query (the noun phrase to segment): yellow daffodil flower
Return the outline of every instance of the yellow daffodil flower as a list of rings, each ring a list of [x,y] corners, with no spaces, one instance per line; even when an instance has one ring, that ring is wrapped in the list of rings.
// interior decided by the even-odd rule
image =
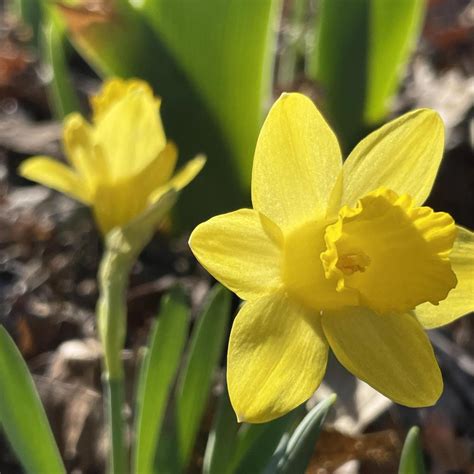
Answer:
[[[398,403],[414,407],[433,405],[442,393],[442,377],[429,340],[423,329],[444,325],[474,309],[474,234],[456,226],[450,216],[422,206],[430,192],[443,153],[444,131],[440,117],[432,110],[416,110],[390,122],[361,141],[343,165],[337,139],[312,102],[304,96],[296,93],[283,95],[272,108],[263,126],[257,143],[253,167],[252,186],[253,209],[243,209],[215,217],[197,227],[191,235],[190,245],[196,257],[212,275],[245,301],[234,322],[229,343],[227,375],[230,397],[239,420],[258,423],[279,417],[308,399],[319,385],[325,372],[329,348],[349,371]]]
[[[105,83],[101,92],[91,99],[93,122],[89,124],[80,114],[74,113],[65,118],[63,134],[65,153],[70,167],[48,157],[38,156],[27,160],[20,166],[20,173],[27,178],[69,195],[92,208],[99,227],[105,236],[113,227],[122,227],[140,214],[171,188],[180,189],[188,184],[201,169],[204,163],[204,157],[197,157],[191,161],[179,172],[173,176],[177,158],[177,147],[166,139],[159,113],[160,99],[156,98],[147,83],[139,80],[111,79]]]

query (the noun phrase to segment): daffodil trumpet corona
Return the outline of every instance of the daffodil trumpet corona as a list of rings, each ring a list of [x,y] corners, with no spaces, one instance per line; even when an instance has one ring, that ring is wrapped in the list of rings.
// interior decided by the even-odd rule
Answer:
[[[116,227],[123,227],[141,214],[150,206],[155,203],[170,189],[179,190],[188,184],[200,171],[205,161],[203,157],[199,156],[190,161],[174,176],[177,158],[177,148],[172,142],[167,141],[159,114],[160,99],[155,97],[148,84],[140,80],[123,80],[115,78],[106,81],[99,94],[91,98],[92,123],[88,123],[79,113],[70,114],[65,120],[63,132],[64,149],[68,165],[49,157],[39,156],[30,158],[21,164],[20,173],[25,177],[68,195],[92,208],[96,221],[103,235]]]
[[[252,209],[242,209],[215,217],[199,225],[190,236],[190,247],[199,261],[213,276],[237,294],[244,302],[233,324],[228,350],[227,379],[231,402],[240,421],[259,423],[279,417],[307,400],[318,387],[325,373],[329,348],[348,370],[397,403],[412,407],[432,406],[442,394],[442,377],[425,329],[445,325],[474,310],[474,233],[456,226],[450,214],[435,211],[423,205],[431,190],[442,156],[444,144],[444,126],[437,113],[427,109],[415,110],[385,125],[362,140],[343,163],[337,139],[311,100],[299,93],[282,94],[269,113],[257,141],[252,174]]]

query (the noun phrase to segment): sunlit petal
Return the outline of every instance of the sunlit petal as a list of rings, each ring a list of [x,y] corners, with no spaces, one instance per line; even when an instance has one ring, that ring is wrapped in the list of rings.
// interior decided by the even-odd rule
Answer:
[[[97,180],[102,180],[107,178],[107,167],[102,154],[96,154],[96,147],[94,143],[94,138],[93,129],[79,113],[74,113],[67,116],[64,122],[63,135],[64,148],[66,157],[78,174],[92,187]]]
[[[107,158],[109,173],[112,178],[118,180],[140,172],[156,158],[166,145],[166,141],[159,113],[159,109],[156,99],[149,93],[141,88],[137,88],[132,90],[120,100],[114,104],[109,106],[96,123],[95,134],[95,140],[103,149]]]
[[[329,197],[341,168],[341,157],[337,139],[311,100],[300,94],[282,94],[270,111],[260,133],[256,147],[252,178],[252,199],[254,208],[268,217],[284,230],[291,228],[305,221],[319,218],[325,215]]]
[[[72,197],[77,200],[89,205],[91,201],[90,192],[81,177],[70,168],[54,159],[47,157],[39,156],[33,157],[23,162],[20,166],[19,173],[24,177],[49,187]]]
[[[151,203],[156,202],[162,196],[172,188],[178,191],[187,186],[200,172],[206,163],[206,159],[203,155],[199,155],[191,160],[184,166],[171,178],[151,192],[148,198],[148,202]]]
[[[168,182],[168,186],[180,190],[189,184],[200,172],[206,163],[206,159],[204,155],[198,155],[193,159],[186,163]]]
[[[256,423],[262,423],[281,416],[302,403],[310,397],[319,385],[324,375],[327,361],[327,344],[321,329],[318,313],[311,312],[291,301],[282,293],[276,293],[245,303],[235,319],[229,343],[227,377],[230,399],[239,420]]]
[[[350,308],[336,312],[323,312],[322,326],[330,346],[338,360],[351,372],[383,394],[400,404],[412,407],[430,406],[436,402],[441,394],[443,387],[442,377],[429,340],[420,324],[413,315],[405,313],[380,315],[364,308]]]
[[[423,326],[427,328],[433,328],[445,325],[464,315],[474,311],[474,233],[464,228],[458,227],[458,235],[452,251],[450,255],[450,260],[458,281],[457,286],[449,293],[447,298],[435,306],[429,303],[418,306],[416,310],[416,316]]]
[[[444,144],[444,125],[438,114],[432,110],[420,109],[406,114],[399,118],[390,122],[369,135],[356,146],[344,164],[344,188],[342,203],[353,206],[360,197],[382,186],[390,189],[400,194],[407,194],[413,197],[416,205],[423,204],[430,192],[437,173],[442,156]]]
[[[256,211],[245,209],[237,211],[215,217],[199,225],[191,235],[189,244],[194,254],[201,264],[218,280],[244,299],[256,298],[264,294],[275,290],[281,285],[280,274],[280,267],[281,253],[278,244],[272,239],[265,222]]]
[[[153,98],[153,92],[149,84],[142,80],[134,79],[125,80],[120,78],[112,78],[105,81],[97,95],[91,97],[90,101],[95,122],[99,121],[114,105],[126,96],[134,91],[140,91]],[[159,107],[159,99],[157,103]]]

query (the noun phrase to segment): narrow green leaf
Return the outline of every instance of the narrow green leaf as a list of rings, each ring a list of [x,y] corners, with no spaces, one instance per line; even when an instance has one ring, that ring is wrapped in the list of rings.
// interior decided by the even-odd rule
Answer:
[[[25,25],[31,28],[31,42],[35,44],[36,47],[38,47],[39,32],[41,23],[43,18],[43,11],[40,0],[14,0],[5,3],[7,7],[13,15],[19,18],[23,23]]]
[[[49,6],[45,6],[45,13],[46,21],[44,25],[43,48],[43,58],[50,68],[52,73],[51,83],[49,85],[49,94],[51,106],[57,119],[62,120],[68,114],[76,111],[80,111],[79,101],[74,88],[68,68],[66,53],[69,46],[65,32],[65,27],[63,22],[54,9]]]
[[[288,442],[286,449],[278,463],[276,472],[280,474],[304,474],[308,466],[314,451],[315,445],[321,429],[329,410],[336,401],[336,395],[334,394],[325,399],[313,408],[305,417],[295,430]]]
[[[389,101],[396,92],[410,54],[415,48],[425,11],[425,0],[420,0],[372,0],[371,8],[369,45],[370,51],[369,62],[369,83],[367,89],[367,96],[364,114],[364,119],[367,124],[376,124],[385,118],[388,111]]]
[[[244,474],[256,472],[262,472],[272,458],[272,456],[279,446],[282,438],[294,425],[301,415],[301,409],[297,409],[280,418],[264,424],[254,424],[252,425],[244,424],[239,432],[238,440],[235,454],[233,459],[231,472],[238,474]]]
[[[203,474],[225,474],[231,472],[229,460],[232,459],[236,445],[236,440],[239,427],[235,414],[231,406],[227,389],[225,389],[219,398],[219,402],[217,410],[215,414],[213,425],[209,434],[208,440],[205,453],[203,467]]]
[[[425,474],[426,470],[424,464],[422,450],[419,435],[420,431],[418,427],[414,426],[409,431],[405,440],[402,451],[400,460],[399,471],[398,469],[399,474]]]
[[[200,422],[206,407],[211,386],[214,372],[221,356],[224,344],[226,340],[230,315],[231,293],[218,283],[210,293],[205,307],[198,319],[192,334],[186,363],[180,376],[177,387],[176,402],[176,417],[180,451],[183,467],[187,466],[195,441]]]
[[[66,473],[45,413],[27,366],[13,341],[4,328],[0,325],[0,423],[16,455],[27,473],[49,473],[53,474]]]
[[[347,153],[368,128],[372,128],[385,118],[390,102],[391,96],[396,92],[402,72],[419,33],[425,5],[424,0],[358,0],[349,2],[345,0],[321,0],[317,16],[316,33],[317,37],[315,47],[309,58],[308,71],[311,77],[319,82],[323,89],[324,105],[331,123],[342,140],[344,149]]]
[[[133,449],[133,457],[134,473],[152,473],[156,448],[163,421],[166,405],[179,364],[186,338],[188,323],[188,308],[183,291],[177,287],[169,293],[164,299],[160,313],[152,331],[140,371],[135,404],[135,429],[136,439]]]
[[[177,426],[172,417],[167,418],[161,431],[156,452],[153,469],[145,474],[179,474],[184,472],[180,458],[178,436],[176,432]],[[138,472],[134,474],[142,474]]]

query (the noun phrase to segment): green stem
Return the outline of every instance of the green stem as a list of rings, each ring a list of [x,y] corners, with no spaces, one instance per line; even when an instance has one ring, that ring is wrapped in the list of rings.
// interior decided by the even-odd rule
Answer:
[[[96,310],[98,330],[103,349],[103,378],[106,391],[107,419],[111,442],[108,463],[108,473],[113,474],[127,474],[129,470],[128,446],[125,441],[124,434],[123,408],[124,404],[124,375],[122,353],[125,341],[127,317],[126,292],[131,269],[139,254],[144,247],[150,240],[157,225],[167,213],[176,199],[176,191],[172,189],[164,195],[144,212],[124,227],[114,229],[105,236],[105,251],[100,266],[98,277],[100,295]]]
[[[127,454],[125,446],[123,414],[124,396],[124,386],[123,379],[112,379],[108,378],[105,381],[107,392],[106,402],[108,415],[108,423],[110,431],[110,437],[111,441],[109,454],[108,469],[109,474],[126,474],[128,465]]]
[[[108,473],[113,474],[126,474],[128,470],[128,450],[125,442],[124,433],[123,407],[124,403],[124,374],[122,356],[122,350],[124,346],[126,330],[126,292],[130,271],[137,255],[128,244],[122,233],[118,232],[113,232],[106,237],[106,249],[101,264],[98,277],[100,290],[100,296],[97,307],[97,318],[99,334],[102,343],[104,363],[103,375],[106,391],[106,408],[110,439],[110,446],[108,464]]]

